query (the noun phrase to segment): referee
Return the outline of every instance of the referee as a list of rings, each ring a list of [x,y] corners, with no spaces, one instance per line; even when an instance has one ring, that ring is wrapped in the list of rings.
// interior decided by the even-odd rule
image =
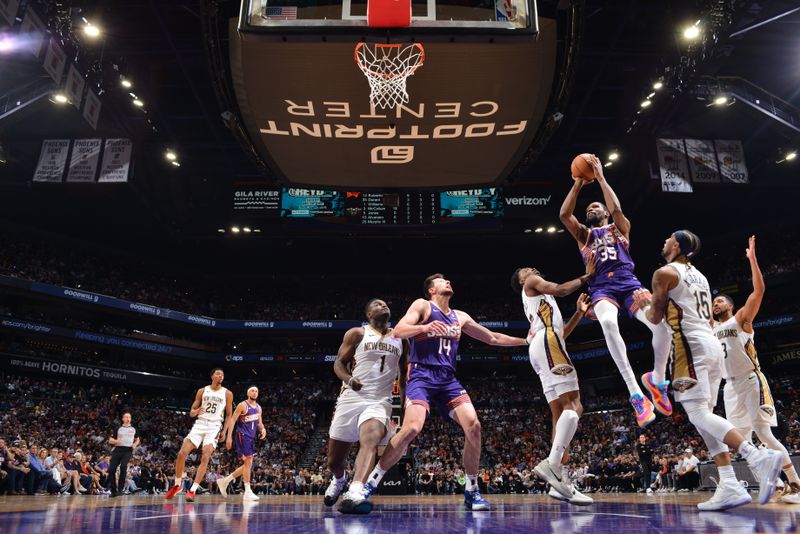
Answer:
[[[122,424],[118,429],[116,438],[110,437],[108,441],[110,445],[114,446],[111,456],[108,472],[111,493],[111,497],[116,497],[121,494],[125,486],[128,465],[133,453],[133,449],[139,445],[140,441],[135,429],[131,424],[131,414],[127,412],[122,415]],[[118,480],[116,473],[118,466],[120,471]]]

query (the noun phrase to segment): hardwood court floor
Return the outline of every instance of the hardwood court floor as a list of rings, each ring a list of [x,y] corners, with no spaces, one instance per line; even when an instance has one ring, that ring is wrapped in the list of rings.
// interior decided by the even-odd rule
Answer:
[[[750,505],[726,512],[698,512],[695,504],[710,497],[709,493],[646,496],[634,494],[593,495],[596,504],[588,507],[574,507],[554,501],[544,496],[501,495],[487,496],[495,508],[488,512],[466,512],[461,497],[408,496],[404,497],[375,497],[375,510],[369,516],[345,516],[324,506],[320,497],[290,496],[262,496],[258,503],[242,503],[240,496],[199,496],[194,503],[186,503],[182,494],[169,502],[158,496],[124,497],[116,498],[81,496],[0,497],[0,534],[114,534],[119,533],[172,534],[261,533],[296,534],[307,533],[340,534],[395,533],[474,534],[503,533],[602,534],[713,533],[800,532],[800,505],[771,504],[764,506]]]

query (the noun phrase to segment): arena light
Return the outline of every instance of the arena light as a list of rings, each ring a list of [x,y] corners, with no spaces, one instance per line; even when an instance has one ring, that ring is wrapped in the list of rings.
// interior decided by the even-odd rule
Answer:
[[[241,230],[240,229],[238,226],[232,226],[230,229],[232,233],[236,234],[240,233]]]
[[[784,160],[787,161],[792,161],[796,159],[797,157],[797,152],[795,151],[791,151],[786,154]]]
[[[242,228],[242,231],[245,233],[251,233],[251,228],[247,226],[246,226]]]
[[[713,103],[718,106],[726,105],[729,101],[728,97],[724,95],[719,95],[714,99]]]
[[[98,38],[101,34],[101,30],[96,26],[89,22],[87,22],[83,29],[83,34],[92,39]]]
[[[652,88],[656,91],[660,90],[663,86],[663,82],[662,81],[658,81],[653,84]]]
[[[132,87],[132,82],[129,80],[125,78],[121,78],[120,83],[120,85],[124,88],[128,89]]]
[[[602,166],[607,167],[611,167],[613,165],[613,161],[608,161]]]
[[[528,228],[523,231],[523,232],[527,234],[532,233],[532,229]]]
[[[143,101],[141,101],[141,100],[137,98],[133,100],[133,104],[137,107],[143,107],[144,105]]]
[[[649,100],[645,100],[641,102],[640,105],[641,108],[646,108],[648,107],[653,103]]]
[[[691,26],[686,27],[683,31],[683,37],[687,40],[693,41],[699,37],[701,33],[701,31],[698,25],[699,21]]]
[[[556,228],[555,226],[549,226],[547,229],[547,233],[555,233],[557,229]]]
[[[618,152],[614,151],[609,154],[607,159],[611,161],[615,161],[619,159],[619,155]]]
[[[536,233],[540,233],[543,232],[544,229],[541,227],[537,227],[535,230]]]
[[[177,157],[176,153],[170,149],[167,149],[165,153],[165,158],[170,161],[174,161],[178,158]]]
[[[174,160],[170,162],[173,166],[178,167],[182,166],[181,165],[177,160]]]
[[[64,104],[68,103],[68,99],[64,94],[60,93],[57,93],[52,96],[51,101],[58,104]]]
[[[256,228],[252,230],[254,231],[252,232],[257,233],[261,233],[261,229],[257,228]]]
[[[648,94],[647,98],[648,100],[652,98],[656,94],[655,91],[654,91],[649,94]]]
[[[226,232],[224,228],[218,228],[217,231],[219,233],[224,234]]]
[[[14,48],[14,43],[10,37],[4,35],[0,37],[0,53],[6,53],[11,52]]]

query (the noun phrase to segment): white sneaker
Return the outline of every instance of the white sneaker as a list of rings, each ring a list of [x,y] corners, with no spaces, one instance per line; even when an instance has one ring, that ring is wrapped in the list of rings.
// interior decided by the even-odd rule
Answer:
[[[728,484],[724,483],[718,484],[714,494],[708,501],[702,502],[697,504],[697,508],[702,511],[721,511],[751,503],[752,499],[747,490],[739,484]]]
[[[551,466],[548,459],[544,459],[534,468],[534,472],[541,478],[548,482],[555,490],[567,500],[571,499],[573,495],[573,491],[569,483],[568,477],[564,476],[559,465],[556,472]]]
[[[780,503],[791,504],[800,504],[800,493],[784,493],[780,499]]]
[[[249,489],[246,489],[243,495],[243,501],[258,501],[260,498]]]
[[[593,504],[593,499],[575,489],[572,485],[572,497],[568,499],[562,496],[552,485],[548,493],[551,498],[577,506],[585,506]]]
[[[216,482],[221,495],[223,498],[227,498],[228,494],[227,492],[227,488],[231,481],[228,477],[224,477],[216,480]]]
[[[763,449],[759,449],[751,455],[756,457],[747,463],[757,477],[759,484],[759,490],[758,503],[762,505],[767,503],[775,489],[777,480],[781,471],[783,460],[782,454],[773,450]]]
[[[651,496],[654,494],[652,488],[647,488],[646,491],[646,495]]]
[[[337,482],[337,478],[333,477],[325,493],[324,500],[324,504],[327,506],[332,506],[336,503],[343,491],[346,485],[347,481],[347,477],[345,475],[341,480]]]

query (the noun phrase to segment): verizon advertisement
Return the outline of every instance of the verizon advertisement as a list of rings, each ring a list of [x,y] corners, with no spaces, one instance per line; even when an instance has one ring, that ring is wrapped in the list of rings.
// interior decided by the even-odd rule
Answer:
[[[330,188],[442,187],[453,188],[465,185],[498,183],[508,175],[528,148],[544,116],[554,75],[556,44],[554,22],[540,18],[540,36],[493,42],[425,42],[425,63],[407,80],[408,102],[391,109],[374,109],[370,104],[368,82],[352,58],[356,39],[333,42],[298,37],[284,41],[271,36],[232,33],[231,48],[232,75],[242,116],[256,150],[279,177],[292,184]]]

